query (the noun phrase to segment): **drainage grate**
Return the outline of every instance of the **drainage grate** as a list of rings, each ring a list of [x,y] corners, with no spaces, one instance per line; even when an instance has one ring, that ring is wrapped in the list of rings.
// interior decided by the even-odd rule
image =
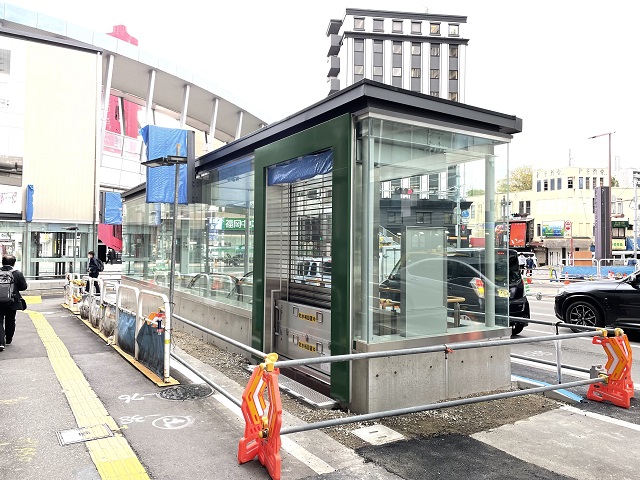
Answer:
[[[169,400],[179,400],[183,401],[204,398],[211,396],[215,391],[207,384],[190,384],[188,385],[182,385],[166,388],[157,394],[157,397]]]
[[[278,379],[279,389],[295,397],[304,403],[311,407],[321,409],[332,409],[338,405],[338,402],[325,395],[290,378],[282,374],[279,374]],[[246,367],[248,371],[252,372],[255,367],[253,364]]]
[[[107,424],[99,424],[94,426],[82,427],[73,429],[58,431],[56,432],[60,445],[63,446],[115,436],[113,432]]]

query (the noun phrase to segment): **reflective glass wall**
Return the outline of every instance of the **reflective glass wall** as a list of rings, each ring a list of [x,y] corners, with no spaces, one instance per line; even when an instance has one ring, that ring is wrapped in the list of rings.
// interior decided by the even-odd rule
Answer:
[[[496,157],[496,147],[509,140],[394,120],[368,117],[356,122],[356,157],[354,195],[354,275],[353,279],[354,339],[372,343],[492,329],[508,326],[509,299],[516,277],[510,278],[509,258],[517,263],[515,256],[496,241],[496,226],[505,220],[495,210],[495,193],[496,177],[507,171],[507,155]],[[478,205],[468,199],[482,194],[483,201]],[[471,218],[471,209],[485,212],[481,217]]]
[[[230,162],[199,175],[200,203],[178,206],[177,245],[175,259],[176,289],[214,300],[251,309],[253,278],[252,274],[253,258],[253,157],[248,157]],[[123,210],[123,273],[133,278],[168,286],[168,279],[171,263],[171,252],[173,229],[173,204],[147,204],[143,195],[126,201]]]

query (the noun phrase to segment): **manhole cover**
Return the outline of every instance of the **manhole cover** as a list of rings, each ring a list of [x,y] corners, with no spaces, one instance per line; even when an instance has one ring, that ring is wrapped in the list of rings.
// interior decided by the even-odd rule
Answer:
[[[156,394],[161,398],[169,400],[190,400],[208,397],[213,394],[214,390],[207,384],[193,384],[189,385],[181,385],[167,388]]]

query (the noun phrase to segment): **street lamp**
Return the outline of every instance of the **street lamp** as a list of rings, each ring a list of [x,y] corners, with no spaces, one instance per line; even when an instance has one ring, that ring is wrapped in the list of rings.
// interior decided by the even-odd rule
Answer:
[[[173,215],[173,224],[171,252],[169,280],[169,303],[171,310],[170,316],[168,315],[168,325],[173,325],[173,319],[169,317],[173,316],[174,306],[174,295],[175,287],[174,280],[175,274],[177,231],[178,214],[180,165],[187,163],[187,157],[177,155],[158,158],[144,162],[141,164],[148,167],[170,166],[174,164],[175,168]],[[180,153],[180,146],[178,143],[176,152]]]
[[[617,132],[614,131],[610,132],[588,137],[588,139],[592,139],[600,137],[607,135],[608,137],[608,166],[609,184],[610,189],[612,186],[612,180],[611,159],[611,135]]]

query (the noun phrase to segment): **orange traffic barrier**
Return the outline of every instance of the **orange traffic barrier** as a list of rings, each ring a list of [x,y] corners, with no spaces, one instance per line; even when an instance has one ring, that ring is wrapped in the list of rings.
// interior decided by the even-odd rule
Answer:
[[[282,407],[278,383],[279,370],[272,365],[277,361],[278,355],[273,353],[267,355],[266,361],[255,368],[242,395],[242,404],[241,408],[245,422],[245,433],[239,443],[238,452],[238,462],[242,464],[252,460],[257,456],[262,465],[265,466],[272,480],[281,480],[281,457],[279,452],[281,447],[280,431],[282,424]],[[269,400],[268,406],[265,398],[265,389]]]
[[[634,386],[631,375],[632,359],[632,350],[627,335],[620,329],[615,329],[615,337],[594,337],[591,343],[602,345],[609,358],[605,366],[608,378],[607,383],[590,385],[586,398],[597,401],[608,401],[618,406],[625,408],[630,408],[630,401],[634,396]]]

